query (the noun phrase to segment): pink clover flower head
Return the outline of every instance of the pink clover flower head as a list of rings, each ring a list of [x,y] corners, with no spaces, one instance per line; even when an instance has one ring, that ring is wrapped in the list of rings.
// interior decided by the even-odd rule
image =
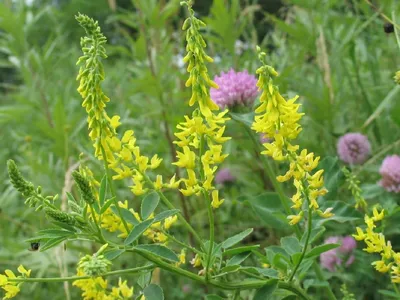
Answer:
[[[222,109],[226,108],[226,107],[230,108],[237,105],[251,106],[254,102],[258,94],[257,79],[254,75],[249,74],[247,70],[240,72],[235,72],[232,68],[227,72],[222,72],[219,76],[215,76],[214,80],[219,87],[219,89],[211,88],[210,93],[211,99]]]
[[[383,178],[378,183],[389,192],[400,193],[400,155],[392,155],[386,157],[383,161],[381,167],[379,171]]]
[[[348,254],[352,252],[357,246],[356,240],[351,236],[349,236],[351,235],[343,237],[343,238],[341,242],[341,246],[338,249],[339,252],[344,254]]]
[[[231,183],[235,181],[236,179],[236,177],[232,174],[230,169],[228,168],[221,168],[217,173],[215,177],[215,182],[218,184],[222,184]]]
[[[353,252],[356,247],[356,241],[350,236],[341,237],[337,236],[332,236],[325,240],[324,244],[329,244],[336,243],[342,245],[338,248],[332,249],[321,254],[320,257],[320,262],[322,267],[332,272],[334,272],[338,266],[342,266],[344,260],[344,266],[347,267],[353,263],[355,259]]]
[[[340,138],[337,145],[337,151],[339,156],[342,161],[348,164],[354,164],[352,165],[360,164],[364,163],[368,158],[371,152],[371,145],[366,136],[359,133],[347,133]]]

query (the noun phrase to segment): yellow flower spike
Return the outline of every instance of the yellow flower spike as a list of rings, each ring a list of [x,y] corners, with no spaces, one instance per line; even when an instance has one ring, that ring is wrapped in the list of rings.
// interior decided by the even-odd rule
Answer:
[[[150,167],[151,169],[155,169],[158,168],[162,161],[162,159],[157,157],[159,156],[157,154],[155,155],[151,158]]]
[[[219,199],[219,191],[217,190],[213,190],[212,193],[212,202],[211,204],[214,209],[215,209],[219,208],[224,201],[224,199]]]
[[[186,262],[186,249],[182,249],[178,257],[179,259],[179,263],[176,264],[180,265],[185,264]]]
[[[120,152],[120,156],[124,161],[128,162],[132,162],[132,160],[133,160],[131,151],[127,148],[124,147]]]
[[[120,116],[116,115],[114,116],[110,119],[110,123],[111,125],[114,129],[118,128],[121,124],[119,120],[120,120]]]
[[[4,298],[2,299],[9,299],[13,298],[20,292],[20,288],[18,286],[12,285],[6,285],[2,287],[6,293]]]
[[[370,216],[365,215],[364,220],[368,227],[368,228],[372,230],[372,229],[376,227],[374,223],[374,222],[373,218],[368,217]]]
[[[7,276],[0,274],[0,287],[6,285],[8,281]]]
[[[176,215],[168,217],[164,221],[164,226],[163,226],[165,230],[169,230],[172,225],[176,222],[178,218],[177,219],[177,215]]]
[[[289,224],[292,225],[294,225],[300,222],[303,216],[303,211],[301,211],[299,215],[291,215],[287,216],[287,219],[290,220]]]
[[[8,278],[14,279],[16,278],[15,274],[10,270],[9,269],[5,270],[5,273]]]
[[[374,207],[373,210],[373,215],[372,219],[374,222],[381,221],[383,219],[384,215],[384,209],[382,209],[380,213],[378,211],[376,207]]]
[[[169,188],[173,189],[177,189],[179,187],[180,181],[179,179],[177,182],[176,177],[176,176],[174,173],[174,175],[170,180],[167,186]]]
[[[168,238],[164,233],[158,232],[155,237],[155,241],[159,242],[160,243],[165,243],[168,239]]]
[[[334,214],[330,212],[334,209],[331,207],[328,208],[323,212],[320,210],[317,211],[318,215],[324,218],[328,218],[334,216]]]
[[[393,263],[386,264],[385,261],[381,260],[380,261],[376,261],[370,264],[373,265],[374,265],[376,270],[382,273],[387,273],[391,268]]]
[[[19,273],[22,273],[20,274],[27,276],[25,277],[30,277],[31,271],[32,270],[27,270],[22,266],[24,265],[20,265],[17,269]]]
[[[134,287],[129,288],[127,285],[127,281],[122,281],[120,277],[119,279],[118,286],[120,292],[124,298],[129,298],[133,296]]]
[[[156,190],[161,190],[163,186],[162,177],[162,175],[157,175],[156,180],[154,183],[154,186]]]
[[[194,266],[192,267],[200,267],[202,264],[202,262],[200,257],[197,253],[193,259],[192,259],[190,263]]]

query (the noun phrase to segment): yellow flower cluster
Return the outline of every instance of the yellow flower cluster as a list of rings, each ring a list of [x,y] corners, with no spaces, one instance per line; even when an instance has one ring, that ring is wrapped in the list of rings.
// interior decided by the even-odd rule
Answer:
[[[95,155],[99,160],[104,160],[108,168],[115,172],[112,180],[132,179],[133,184],[130,188],[133,194],[139,196],[145,194],[151,189],[159,190],[163,188],[178,188],[179,184],[174,175],[168,183],[163,183],[161,175],[157,175],[155,182],[151,182],[145,173],[149,169],[153,170],[159,167],[162,161],[156,154],[151,158],[142,155],[132,129],[125,131],[121,139],[117,134],[117,128],[121,125],[119,116],[109,117],[105,110],[106,103],[110,99],[102,93],[101,83],[104,79],[104,72],[101,59],[106,57],[104,45],[106,41],[97,22],[87,16],[79,15],[77,19],[86,32],[87,36],[81,40],[84,54],[77,63],[82,64],[77,79],[81,82],[78,90],[84,100],[82,105],[88,114],[89,137],[94,141]],[[121,218],[109,208],[101,217],[101,226],[112,232],[121,231],[120,237],[127,237],[127,230],[132,228],[131,224],[124,225]],[[99,185],[89,170],[85,170],[85,174],[93,189],[98,200],[98,193],[95,187]],[[153,240],[161,242],[166,240],[166,236],[159,232],[147,233]],[[120,207],[128,210],[128,204],[119,202]],[[157,224],[153,224],[152,229],[156,228]]]
[[[73,285],[76,286],[82,290],[82,296],[83,300],[121,300],[130,299],[133,295],[134,287],[128,288],[127,281],[123,281],[119,277],[118,287],[112,287],[110,292],[107,288],[108,286],[108,281],[100,277],[95,277],[88,279],[80,279],[73,282]],[[77,276],[86,276],[82,269],[79,268],[77,271]]]
[[[327,190],[324,187],[324,183],[322,174],[323,170],[312,173],[318,167],[319,157],[314,157],[314,153],[308,153],[306,149],[302,150],[298,155],[299,146],[291,143],[297,137],[301,130],[299,122],[303,114],[298,112],[300,105],[296,103],[298,95],[291,99],[287,100],[280,94],[278,87],[273,84],[273,78],[279,74],[270,66],[266,65],[264,61],[265,53],[261,52],[260,59],[264,65],[256,71],[259,76],[257,85],[262,92],[260,99],[261,104],[256,110],[256,116],[253,124],[252,129],[266,137],[272,140],[262,145],[266,148],[262,153],[271,157],[277,161],[287,161],[289,164],[289,169],[284,175],[276,177],[278,181],[283,182],[287,181],[293,178],[294,185],[297,191],[291,199],[293,203],[292,208],[301,210],[299,214],[288,216],[291,226],[297,223],[302,219],[303,213],[302,209],[305,199],[308,206],[323,217],[328,217],[332,216],[329,209],[323,212],[319,209],[317,198],[326,194]]]
[[[122,238],[126,238],[129,233],[126,229],[118,215],[117,215],[109,208],[101,215],[101,227],[111,232],[119,231],[122,233],[117,236]],[[163,243],[167,241],[167,236],[161,231],[163,230],[167,231],[177,220],[177,216],[175,215],[169,217],[165,219],[163,224],[160,222],[153,223],[150,228],[145,231],[143,235],[151,239],[155,242]],[[142,221],[139,214],[132,209],[128,209],[128,203],[126,200],[118,203],[119,207],[129,210],[140,223]],[[128,222],[128,229],[131,230],[134,226]],[[149,215],[149,219],[154,218],[154,214]]]
[[[177,152],[177,156],[178,160],[175,164],[180,167],[186,169],[187,177],[182,179],[184,187],[179,190],[185,195],[188,196],[195,194],[200,195],[202,191],[212,194],[213,199],[212,204],[215,209],[222,204],[223,200],[218,198],[218,191],[214,188],[213,183],[214,175],[217,169],[217,165],[223,162],[227,155],[222,153],[222,144],[231,138],[224,137],[225,123],[229,118],[225,117],[227,110],[214,115],[213,111],[219,109],[217,105],[210,99],[209,87],[219,88],[210,78],[207,71],[206,62],[213,62],[212,58],[207,55],[204,50],[206,44],[199,31],[205,24],[194,16],[190,3],[186,3],[188,6],[190,17],[184,21],[183,30],[187,30],[186,34],[187,46],[186,45],[187,54],[184,58],[184,62],[188,64],[187,70],[190,74],[185,86],[192,88],[192,95],[189,102],[190,107],[197,103],[200,107],[193,112],[191,117],[185,115],[185,121],[180,123],[177,127],[179,131],[174,135],[179,139],[175,142],[182,150]]]
[[[386,241],[383,233],[379,233],[374,231],[376,227],[375,223],[382,220],[384,216],[384,209],[379,213],[375,206],[372,217],[365,215],[364,221],[367,226],[364,232],[360,227],[356,227],[357,233],[352,236],[359,241],[364,241],[367,247],[363,250],[369,253],[377,253],[381,255],[381,260],[374,261],[371,265],[374,265],[376,270],[382,273],[386,273],[390,271],[391,275],[391,279],[393,283],[400,283],[400,252],[393,251],[392,246],[390,241]]]
[[[10,280],[20,278],[26,278],[30,277],[31,270],[27,270],[21,265],[20,265],[17,270],[22,275],[17,277],[11,270],[5,270],[5,275],[1,274],[0,275],[0,286],[5,292],[5,297],[2,299],[10,299],[15,297],[20,291],[20,287],[23,283],[18,283]]]

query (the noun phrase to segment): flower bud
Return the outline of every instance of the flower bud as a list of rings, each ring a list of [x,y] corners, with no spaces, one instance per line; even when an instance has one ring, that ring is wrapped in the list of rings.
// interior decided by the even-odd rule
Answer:
[[[94,196],[91,189],[90,185],[88,181],[82,174],[77,171],[72,172],[72,176],[74,179],[81,193],[81,195],[84,201],[89,204],[92,204],[95,200]]]

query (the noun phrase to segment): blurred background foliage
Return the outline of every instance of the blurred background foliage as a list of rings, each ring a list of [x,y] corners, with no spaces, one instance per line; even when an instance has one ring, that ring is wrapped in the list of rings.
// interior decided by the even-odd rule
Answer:
[[[56,276],[75,273],[76,257],[94,251],[93,245],[68,245],[67,252],[60,248],[43,253],[27,251],[30,245],[23,241],[48,224],[43,215],[23,206],[23,199],[12,190],[7,177],[5,163],[10,158],[16,160],[25,176],[51,194],[60,194],[60,201],[65,204],[65,191],[77,192],[71,184],[70,173],[81,159],[101,176],[101,166],[92,156],[92,147],[87,137],[86,116],[76,89],[77,59],[80,55],[79,39],[84,34],[74,18],[78,11],[97,19],[108,39],[107,49],[109,57],[105,62],[106,78],[103,89],[111,99],[108,109],[109,113],[121,115],[125,127],[134,129],[144,153],[151,155],[157,153],[164,158],[162,172],[167,178],[177,171],[169,165],[175,158],[173,129],[190,110],[187,105],[189,91],[184,86],[186,74],[182,61],[185,43],[180,27],[185,16],[177,0],[106,0],[96,1],[74,0],[3,0],[0,4],[0,133],[3,146],[0,150],[0,227],[0,269],[14,269],[22,262],[33,271],[34,276]],[[210,65],[210,74],[216,75],[231,68],[254,72],[258,64],[254,45],[267,49],[269,62],[281,75],[278,79],[281,91],[289,95],[299,94],[305,115],[299,144],[323,157],[336,156],[336,139],[347,132],[359,131],[369,136],[373,150],[373,157],[356,171],[363,183],[368,203],[381,203],[390,213],[386,226],[390,235],[398,234],[399,215],[396,209],[398,198],[383,191],[377,184],[379,166],[384,154],[399,153],[400,125],[399,87],[394,84],[392,79],[400,64],[395,35],[384,33],[381,12],[389,16],[400,14],[397,0],[376,0],[377,10],[362,0],[202,0],[195,3],[195,10],[208,25],[205,34],[209,52],[217,63]],[[250,226],[256,229],[251,243],[260,244],[261,248],[278,243],[281,235],[290,231],[278,206],[273,207],[274,192],[253,145],[240,125],[232,120],[228,125],[228,134],[234,138],[225,146],[230,155],[225,164],[238,179],[234,184],[221,187],[226,203],[218,212],[218,239]],[[367,262],[373,259],[359,250],[355,264],[345,272],[327,273],[338,295],[340,284],[345,283],[358,299],[386,299],[375,289],[378,284],[383,291],[388,280],[374,272]],[[355,201],[344,187],[337,160],[324,161],[332,188],[326,199],[343,203],[348,214],[355,216],[358,212],[351,208]],[[161,280],[168,299],[200,299],[207,291],[186,280],[164,276],[152,280]],[[20,299],[56,299],[77,298],[78,291],[65,286],[62,294],[60,284],[32,284],[23,289]],[[195,199],[182,199],[174,192],[168,196],[178,204],[184,202],[191,223],[201,231],[207,232],[205,205]],[[329,222],[326,234],[352,234],[353,225]],[[128,190],[120,185],[119,196],[130,201],[132,207],[139,206]],[[130,257],[122,257],[116,263],[115,268],[135,265]],[[245,124],[253,117],[250,113],[239,116]],[[244,292],[241,297],[248,300],[252,292]],[[149,278],[141,278],[136,282],[139,286]],[[318,283],[309,281],[310,291]],[[175,234],[181,234],[178,226]]]

